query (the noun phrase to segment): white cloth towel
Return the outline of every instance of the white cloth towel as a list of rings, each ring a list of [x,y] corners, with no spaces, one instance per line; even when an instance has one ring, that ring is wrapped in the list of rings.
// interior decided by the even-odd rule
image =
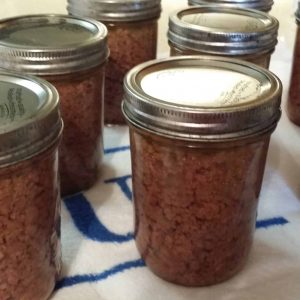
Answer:
[[[136,249],[132,234],[133,228],[133,210],[131,198],[131,174],[129,145],[127,128],[106,128],[105,133],[106,150],[102,175],[97,185],[87,192],[64,200],[62,208],[62,228],[63,270],[61,279],[51,300],[168,300],[202,299],[217,300],[300,300],[300,214],[299,189],[295,190],[299,185],[300,169],[283,150],[284,144],[277,145],[279,134],[275,135],[272,141],[261,194],[258,219],[253,248],[246,267],[232,279],[214,286],[201,288],[186,288],[169,283],[157,277],[145,266]],[[278,166],[280,160],[285,168]],[[295,127],[295,134],[299,135],[298,129]],[[279,154],[284,157],[278,158]]]

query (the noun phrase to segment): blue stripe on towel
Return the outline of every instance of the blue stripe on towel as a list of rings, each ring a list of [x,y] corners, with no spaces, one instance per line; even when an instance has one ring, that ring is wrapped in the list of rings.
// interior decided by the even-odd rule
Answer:
[[[88,201],[83,194],[77,194],[64,199],[64,202],[72,218],[75,225],[79,231],[89,239],[101,242],[114,242],[121,243],[129,241],[133,239],[134,237],[132,233],[128,233],[124,235],[117,234],[112,232],[103,225],[96,215],[92,207]],[[289,223],[289,221],[282,217],[277,217],[269,219],[261,220],[256,222],[256,229],[266,229],[270,227],[277,226],[281,226],[285,225]],[[124,193],[128,195],[126,196],[131,199],[131,191],[127,185],[128,191]],[[126,177],[128,180],[129,176],[125,176],[123,179]],[[110,180],[106,182],[115,182]]]
[[[130,234],[125,236],[117,235],[108,231],[97,219],[93,212],[92,208],[89,203],[81,193],[70,197],[64,200],[70,212],[75,224],[79,230],[90,238],[102,241],[118,242],[128,240],[134,237]],[[144,267],[146,263],[141,259],[125,262],[115,266],[98,274],[86,274],[73,276],[64,278],[57,282],[56,289],[60,289],[66,287],[88,282],[92,283],[104,280],[116,274],[133,268]],[[289,221],[283,217],[276,217],[268,219],[260,220],[256,222],[256,228],[259,229],[263,228],[267,229],[274,226],[283,226],[289,223]],[[87,220],[91,220],[96,218],[90,224],[86,224]],[[90,227],[90,231],[86,233],[88,227]]]
[[[107,229],[98,218],[95,213],[92,207],[82,193],[65,198],[64,202],[78,230],[89,239],[101,242],[115,242],[120,243],[129,241],[133,239],[133,233],[128,233],[125,235],[116,234]]]
[[[128,175],[124,176],[110,179],[103,181],[106,183],[114,183],[118,184],[122,191],[131,202],[132,199],[132,192],[128,184],[127,185],[127,180],[132,178],[132,176],[131,175]]]
[[[96,274],[74,275],[76,276],[67,277],[63,278],[57,282],[55,290],[83,283],[85,283],[89,282],[89,283],[101,281],[106,279],[112,276],[130,269],[135,268],[144,267],[145,265],[144,261],[141,259],[137,259],[139,260],[130,261],[122,263],[100,273]]]
[[[119,152],[121,152],[125,151],[130,150],[130,146],[120,146],[122,147],[118,147],[108,148],[104,150],[104,154],[111,154]]]
[[[289,221],[282,217],[276,217],[274,218],[262,220],[256,222],[256,228],[259,229],[264,228],[266,229],[273,226],[281,226],[285,225],[289,223]]]

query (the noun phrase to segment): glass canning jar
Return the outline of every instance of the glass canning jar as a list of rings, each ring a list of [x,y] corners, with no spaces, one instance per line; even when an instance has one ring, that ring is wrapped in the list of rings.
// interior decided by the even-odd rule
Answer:
[[[102,22],[108,27],[108,43],[110,51],[110,57],[106,69],[105,94],[105,124],[125,125],[126,123],[121,111],[121,102],[123,98],[123,80],[126,73],[137,64],[156,58],[157,39],[158,29],[158,20],[161,9],[160,0],[89,0],[85,1],[77,0],[68,0],[68,5],[67,9],[70,14],[93,18]]]
[[[102,156],[103,98],[105,64],[108,54],[108,50],[106,42],[107,30],[105,26],[98,22],[75,17],[59,15],[33,15],[7,19],[0,23],[0,67],[25,72],[29,74],[38,75],[52,83],[57,89],[60,95],[62,115],[64,122],[64,132],[60,149],[60,166],[61,188],[62,195],[72,194],[91,187],[97,179]]]
[[[279,23],[275,18],[263,12],[249,9],[232,8],[210,5],[186,8],[176,11],[170,15],[169,22],[168,38],[170,47],[170,56],[187,55],[213,55],[231,58],[237,58],[251,62],[263,67],[268,68],[272,54],[277,43],[277,35]]]
[[[274,4],[274,0],[188,0],[188,4],[192,6],[193,5],[221,5],[225,7],[232,8],[238,8],[236,7],[242,8],[246,8],[259,10],[263,11],[268,12],[272,9],[272,5]]]
[[[130,126],[130,134],[135,216],[135,238],[137,247],[142,257],[151,270],[159,276],[169,281],[186,286],[201,286],[215,284],[231,277],[245,265],[251,246],[255,229],[256,213],[270,137],[280,117],[281,83],[273,74],[263,68],[243,61],[221,58],[198,56],[185,56],[149,62],[133,68],[125,78],[125,95],[123,105],[123,112]]]
[[[300,30],[299,26],[300,18],[300,4],[298,1],[298,8],[296,12],[296,21],[297,25],[295,41],[294,48],[294,54],[292,70],[290,83],[288,96],[287,107],[287,114],[289,119],[296,125],[300,126]]]
[[[0,71],[0,211],[0,300],[12,299],[33,300],[47,299],[53,290],[60,271],[61,260],[60,241],[60,197],[58,179],[58,144],[62,130],[62,123],[59,111],[57,91],[48,83],[33,77]]]

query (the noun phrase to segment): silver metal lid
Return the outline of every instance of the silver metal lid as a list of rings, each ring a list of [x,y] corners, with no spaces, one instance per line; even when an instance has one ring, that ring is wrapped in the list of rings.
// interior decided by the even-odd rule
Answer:
[[[207,56],[184,56],[152,61],[134,67],[124,78],[124,86],[125,94],[122,106],[123,112],[128,121],[138,127],[157,134],[185,140],[202,140],[214,142],[224,140],[239,139],[267,132],[275,128],[281,114],[280,106],[282,89],[280,81],[277,77],[267,70],[245,61]]]
[[[255,9],[267,12],[270,11],[274,2],[273,0],[188,0],[188,4],[191,5],[220,5],[231,8],[235,8],[239,7],[240,8],[244,8]]]
[[[0,168],[29,158],[43,151],[48,148],[56,142],[60,135],[62,130],[62,123],[59,110],[58,94],[55,88],[47,82],[34,77],[7,72],[0,70]]]
[[[124,22],[131,21],[147,20],[157,18],[159,18],[161,10],[161,0],[68,0],[68,4],[67,9],[70,14],[83,16],[93,18],[100,21]]]
[[[187,49],[215,54],[238,55],[244,55],[268,51],[272,51],[277,43],[277,35],[279,23],[275,18],[261,11],[246,9],[235,9],[218,6],[209,5],[205,6],[192,7],[185,9],[176,11],[170,15],[169,21],[168,40],[180,49]]]
[[[108,58],[107,37],[107,30],[105,26],[99,22],[88,19],[83,19],[71,16],[59,15],[30,15],[2,20],[0,23],[0,67],[13,70],[25,72],[30,74],[39,75],[64,74],[86,69],[96,66],[104,62]]]

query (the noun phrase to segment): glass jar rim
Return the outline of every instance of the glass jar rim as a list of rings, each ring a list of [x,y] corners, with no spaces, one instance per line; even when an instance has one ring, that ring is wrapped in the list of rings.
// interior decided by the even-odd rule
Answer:
[[[32,76],[1,70],[0,75],[1,99],[0,105],[2,113],[0,119],[0,168],[4,167],[29,158],[47,149],[56,142],[60,138],[63,126],[59,109],[59,98],[57,90],[51,84],[44,80]]]
[[[221,0],[217,2],[216,1],[208,0],[188,0],[189,5],[207,5],[211,4],[218,5],[222,5],[226,7],[234,7],[247,8],[259,10],[266,12],[270,11],[274,2],[273,0]]]
[[[72,16],[56,14],[41,14],[37,15],[27,15],[0,20],[0,67],[24,72],[35,75],[47,75],[66,74],[91,68],[104,63],[108,59],[109,52],[107,44],[107,29],[105,25],[92,19],[82,18]],[[45,37],[48,38],[47,42]]]
[[[180,139],[217,141],[229,139],[239,139],[249,135],[258,134],[273,127],[279,120],[281,113],[280,107],[282,88],[280,80],[273,74],[267,70],[251,63],[234,59],[218,58],[210,56],[181,56],[158,60],[154,60],[135,67],[127,74],[124,80],[124,100],[122,106],[123,112],[128,122],[159,134],[170,136]],[[202,104],[198,106],[163,100],[156,96],[150,95],[142,82],[148,75],[153,73],[156,77],[161,76],[160,70],[174,70],[178,69],[193,68],[217,72],[210,77],[214,80],[221,77],[216,75],[219,70],[233,74],[241,74],[241,81],[237,76],[237,80],[233,85],[233,91],[239,85],[239,93],[249,84],[245,78],[250,77],[250,83],[253,77],[254,87],[258,81],[259,92],[247,100],[237,104],[233,102],[241,95],[236,93],[232,97],[233,104],[211,106]],[[182,85],[181,89],[189,88],[188,82],[181,78]],[[173,77],[170,82],[176,85],[174,72],[170,72]],[[228,90],[226,97],[233,95],[232,90]]]
[[[70,14],[75,15],[81,15],[98,20],[102,22],[131,22],[147,20],[152,19],[159,18],[161,11],[161,0],[89,0],[85,1],[77,0],[68,0],[67,10]]]
[[[249,54],[274,49],[277,43],[277,39],[279,24],[277,19],[264,12],[252,9],[237,8],[233,8],[211,5],[203,5],[201,6],[194,6],[174,11],[169,18],[168,38],[173,44],[193,50],[206,51],[213,53],[237,55]],[[221,27],[214,24],[222,17],[224,19]],[[229,22],[227,27],[222,26],[227,18]],[[232,18],[236,18],[236,22],[234,23]]]

